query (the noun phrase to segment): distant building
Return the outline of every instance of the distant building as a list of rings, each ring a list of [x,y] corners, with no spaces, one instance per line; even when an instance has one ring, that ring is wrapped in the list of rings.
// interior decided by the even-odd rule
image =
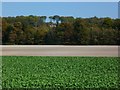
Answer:
[[[57,26],[55,25],[57,24],[52,23],[48,25],[52,28]]]

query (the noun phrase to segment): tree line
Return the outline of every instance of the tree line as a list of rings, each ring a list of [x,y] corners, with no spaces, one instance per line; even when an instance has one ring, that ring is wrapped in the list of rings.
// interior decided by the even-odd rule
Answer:
[[[72,16],[60,16],[56,15],[52,16],[49,16],[49,21],[48,21],[46,16],[38,16],[28,15],[30,16],[25,16],[7,17],[2,17],[2,44],[5,45],[118,45],[120,40],[119,34],[120,32],[120,19],[113,19],[108,17],[102,18],[95,17],[87,18],[76,18]]]

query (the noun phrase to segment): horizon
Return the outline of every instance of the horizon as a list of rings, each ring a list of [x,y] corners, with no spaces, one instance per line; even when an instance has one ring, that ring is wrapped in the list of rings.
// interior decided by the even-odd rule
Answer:
[[[96,16],[85,18],[79,17],[75,17],[71,16],[75,19],[79,18],[86,19],[95,18],[95,17],[99,19],[104,18],[105,18],[118,19],[118,18],[105,17],[96,17]],[[8,17],[13,18],[24,16],[22,17],[27,17],[31,16],[31,15],[27,15],[27,16],[22,15],[20,16],[13,16],[1,17],[4,18],[10,18]],[[46,16],[46,20],[45,21],[46,23],[50,22],[50,18],[49,17],[51,16]],[[42,15],[37,16],[37,15],[32,15],[32,16],[36,16],[38,17]],[[62,16],[65,17],[72,17],[70,16]],[[55,16],[54,14],[53,16]],[[57,16],[59,16],[58,14]],[[62,17],[61,15],[60,17]],[[54,20],[53,22],[55,22]]]
[[[10,17],[23,16],[27,16],[31,15],[36,16],[47,16],[47,17],[56,15],[63,16],[72,16],[76,18],[90,18],[95,16],[99,18],[109,17],[112,18],[118,18],[118,3],[116,2],[78,2],[80,3],[76,2],[71,2],[73,3],[69,2],[31,2],[33,3],[29,2],[3,2],[2,5],[2,17]]]

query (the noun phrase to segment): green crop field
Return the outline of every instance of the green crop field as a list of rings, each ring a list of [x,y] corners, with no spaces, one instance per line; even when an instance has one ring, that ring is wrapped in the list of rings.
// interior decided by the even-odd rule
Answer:
[[[31,56],[3,56],[2,59],[2,78],[2,87],[5,88],[40,88],[44,89],[48,88],[50,89],[57,88],[55,89],[72,88],[118,88],[118,58],[116,57],[51,57]]]

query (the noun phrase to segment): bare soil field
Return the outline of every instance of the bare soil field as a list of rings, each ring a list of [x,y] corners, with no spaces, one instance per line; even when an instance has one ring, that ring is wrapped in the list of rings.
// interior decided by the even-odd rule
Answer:
[[[117,49],[119,49],[118,46],[72,46],[56,45],[1,45],[2,56],[104,56],[113,57],[117,57],[119,56],[118,53],[119,50]]]

